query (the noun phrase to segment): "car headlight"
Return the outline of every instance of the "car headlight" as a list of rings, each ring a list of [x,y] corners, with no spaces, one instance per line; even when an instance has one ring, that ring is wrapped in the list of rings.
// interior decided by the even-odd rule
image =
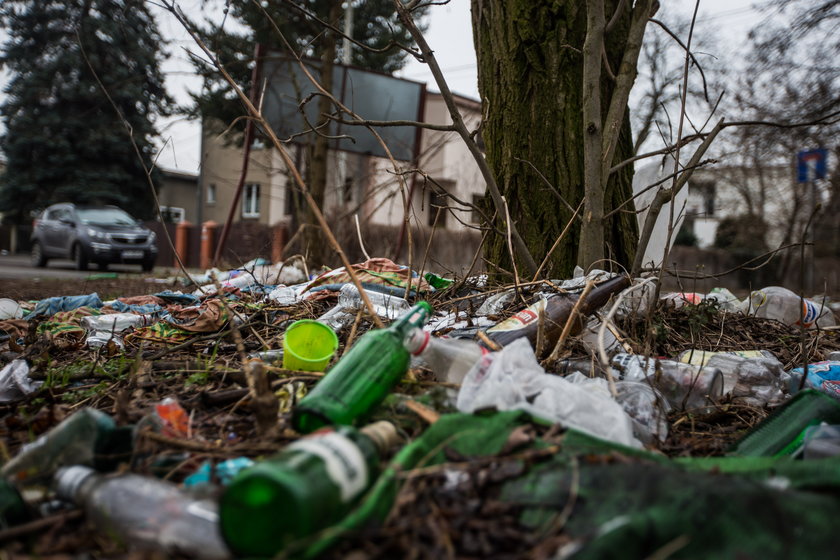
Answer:
[[[92,228],[87,228],[86,232],[91,238],[96,239],[106,239],[107,235],[106,233],[96,229]]]
[[[156,233],[153,231],[151,231],[148,238],[149,242],[152,243],[156,241]]]

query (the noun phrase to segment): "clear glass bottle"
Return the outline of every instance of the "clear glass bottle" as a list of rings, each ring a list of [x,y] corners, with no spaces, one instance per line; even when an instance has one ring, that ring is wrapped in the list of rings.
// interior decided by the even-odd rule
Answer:
[[[408,370],[410,355],[403,345],[403,340],[411,329],[422,326],[428,319],[432,308],[427,302],[420,302],[387,328],[370,330],[360,337],[353,346],[298,404],[293,410],[292,425],[300,433],[309,433],[327,425],[336,424],[348,425],[365,418],[388,394]]]
[[[61,466],[76,464],[93,465],[98,451],[109,439],[112,433],[117,429],[114,420],[104,412],[90,408],[83,408],[65,419],[51,430],[34,441],[22,447],[19,453],[1,468],[0,473],[3,477],[12,477],[22,482],[43,477],[49,477]]]
[[[670,360],[663,360],[620,352],[611,358],[611,368],[618,373],[618,381],[635,381],[648,383],[655,387],[674,409],[698,413],[709,413],[723,394],[723,377],[719,369],[710,367],[697,366]]]
[[[238,557],[270,557],[282,551],[294,557],[295,547],[306,546],[307,537],[332,524],[346,514],[356,501],[373,483],[379,470],[379,455],[399,440],[393,424],[382,420],[358,430],[349,426],[338,426],[320,430],[289,445],[278,454],[243,471],[227,487],[220,500],[220,527],[227,544]]]
[[[84,509],[89,519],[99,528],[130,545],[146,550],[155,550],[171,555],[182,555],[209,560],[221,560],[231,557],[219,533],[217,507],[213,501],[192,499],[180,491],[176,485],[159,479],[129,473],[115,476],[104,476],[87,467],[75,465],[59,469],[54,476],[54,487],[59,497],[76,503]]]
[[[412,355],[417,356],[432,370],[437,381],[460,384],[473,365],[488,351],[472,340],[463,339],[431,337],[429,333],[421,329],[417,328],[412,330],[406,338],[404,343],[406,348]]]

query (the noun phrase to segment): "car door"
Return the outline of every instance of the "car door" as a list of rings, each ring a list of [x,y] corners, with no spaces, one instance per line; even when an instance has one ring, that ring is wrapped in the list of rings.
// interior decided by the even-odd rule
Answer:
[[[58,216],[61,214],[61,207],[46,210],[40,219],[38,227],[40,231],[39,238],[42,244],[42,248],[46,254],[53,255],[60,251],[60,236]]]
[[[72,224],[73,216],[71,209],[67,206],[55,208],[50,212],[50,216],[45,233],[45,238],[48,245],[50,253],[63,257],[69,257],[70,244],[75,235],[74,228]]]

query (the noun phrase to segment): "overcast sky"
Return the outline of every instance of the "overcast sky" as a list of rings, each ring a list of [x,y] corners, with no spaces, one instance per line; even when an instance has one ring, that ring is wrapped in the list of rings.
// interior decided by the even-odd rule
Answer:
[[[451,91],[477,98],[475,53],[472,41],[469,0],[451,0],[448,5],[432,6],[430,12],[430,26],[426,36],[445,75]],[[729,52],[735,52],[742,44],[751,25],[762,17],[750,7],[755,4],[765,4],[770,0],[701,0],[697,26],[702,29],[718,31]],[[171,56],[163,68],[170,91],[180,103],[188,103],[187,90],[200,88],[200,81],[192,75],[184,49],[197,50],[191,40],[174,18],[163,12],[157,11],[161,33],[170,41]],[[162,121],[159,125],[163,138],[158,163],[165,168],[197,173],[200,136],[198,124],[179,118]],[[439,91],[426,66],[413,60],[397,76],[427,82],[429,89]],[[687,0],[671,0],[667,9],[676,9],[690,15],[695,2]],[[199,12],[200,0],[179,0],[179,4],[185,12],[193,16]],[[0,74],[0,82],[5,83],[7,75]]]

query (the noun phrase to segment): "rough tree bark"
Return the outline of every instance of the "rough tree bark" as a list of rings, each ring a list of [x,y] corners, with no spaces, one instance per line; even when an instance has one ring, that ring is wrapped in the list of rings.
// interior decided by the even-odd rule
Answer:
[[[328,175],[329,127],[329,120],[326,115],[331,114],[335,108],[327,96],[318,96],[319,117],[316,126],[321,131],[315,138],[312,146],[308,170],[311,195],[318,207],[323,209]],[[314,263],[318,266],[328,261],[329,247],[312,209],[306,206],[304,236],[308,261]],[[327,92],[332,91],[334,60],[336,56],[337,42],[336,34],[327,29],[324,33],[324,39],[319,78],[320,83]],[[336,0],[330,6],[329,21],[337,21],[341,14],[341,2]]]
[[[510,209],[510,213],[533,256],[539,261],[546,255],[584,197],[584,53],[587,24],[586,2],[578,0],[472,0],[473,29],[478,61],[478,82],[486,116],[483,130],[487,160],[494,171]],[[615,85],[612,76],[619,72],[631,24],[631,2],[604,0],[605,17],[609,22],[617,8],[621,11],[604,36],[604,53],[610,69],[600,72],[600,113],[608,118],[608,107]],[[632,205],[625,205],[624,210],[606,219],[603,227],[606,256],[628,266],[633,260],[638,230]],[[577,262],[582,220],[578,220],[551,257],[546,272],[556,277],[570,274]],[[632,196],[632,166],[625,166],[610,176],[603,194],[604,214]],[[633,149],[629,120],[625,111],[617,128],[604,130],[603,134],[620,135],[610,166],[630,157]],[[486,245],[486,258],[504,269],[513,270],[505,236],[491,234]],[[496,223],[497,230],[505,232],[502,216]],[[585,263],[607,268],[606,263]]]

